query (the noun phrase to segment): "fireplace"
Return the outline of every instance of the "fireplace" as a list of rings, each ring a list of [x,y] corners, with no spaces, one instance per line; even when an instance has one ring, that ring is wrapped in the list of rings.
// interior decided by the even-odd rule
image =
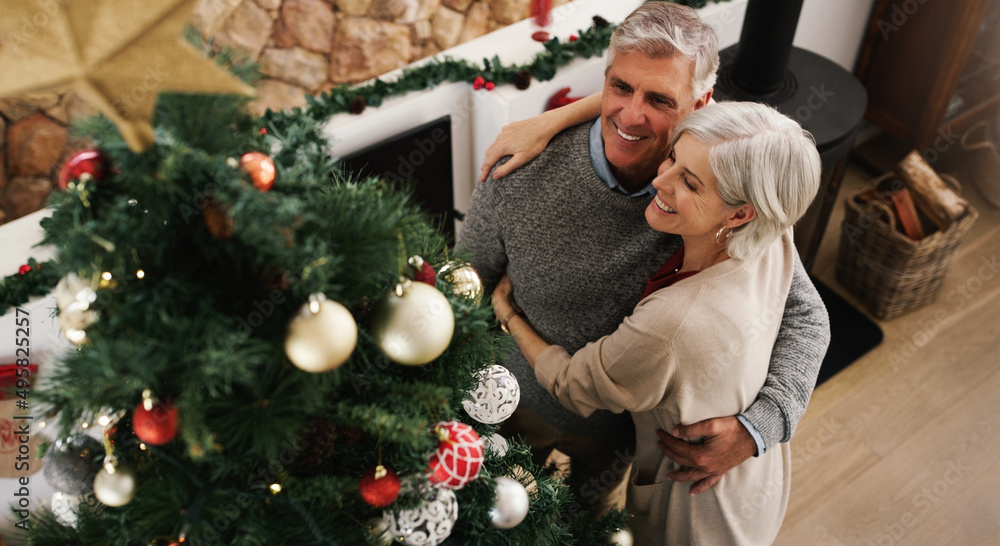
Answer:
[[[456,221],[462,220],[462,213],[455,209],[453,186],[454,175],[451,130],[452,123],[450,114],[418,126],[368,147],[341,158],[338,164],[346,171],[362,177],[377,177],[395,187],[412,187],[415,200],[441,225],[446,233],[454,237]]]

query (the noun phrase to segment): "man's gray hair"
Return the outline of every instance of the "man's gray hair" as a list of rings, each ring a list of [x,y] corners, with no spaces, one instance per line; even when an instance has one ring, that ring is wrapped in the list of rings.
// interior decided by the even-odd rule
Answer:
[[[647,2],[636,9],[615,29],[610,40],[606,68],[610,68],[617,54],[638,52],[652,58],[668,58],[678,53],[694,61],[694,71],[691,83],[693,91],[692,100],[696,100],[711,90],[716,82],[716,72],[719,66],[718,43],[716,32],[702,20],[693,8],[666,1]]]
[[[710,147],[709,163],[718,182],[717,189],[726,207],[735,208],[745,203],[752,205],[757,213],[755,218],[734,230],[727,242],[727,252],[730,257],[744,259],[760,253],[804,214],[818,191],[821,175],[821,161],[813,136],[796,122],[767,105],[749,102],[722,102],[708,105],[691,113],[679,124],[673,136],[673,145],[681,135],[687,134]]]

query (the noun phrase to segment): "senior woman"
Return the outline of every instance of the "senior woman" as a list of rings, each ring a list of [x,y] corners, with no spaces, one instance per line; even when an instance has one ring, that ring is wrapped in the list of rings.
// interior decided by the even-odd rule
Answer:
[[[690,497],[686,487],[665,478],[676,466],[658,450],[655,431],[746,410],[763,384],[792,276],[794,253],[791,228],[808,207],[819,186],[821,164],[812,137],[795,122],[761,103],[712,103],[688,116],[676,129],[671,154],[660,167],[653,185],[658,192],[644,213],[651,228],[682,236],[684,246],[650,279],[642,300],[614,333],[591,343],[572,355],[542,339],[518,312],[510,282],[505,276],[493,294],[494,312],[535,370],[538,381],[567,408],[585,416],[598,409],[631,412],[636,428],[636,451],[627,492],[627,503],[637,544],[763,544],[772,542],[780,527],[788,501],[791,463],[788,443],[741,463],[704,494]]]

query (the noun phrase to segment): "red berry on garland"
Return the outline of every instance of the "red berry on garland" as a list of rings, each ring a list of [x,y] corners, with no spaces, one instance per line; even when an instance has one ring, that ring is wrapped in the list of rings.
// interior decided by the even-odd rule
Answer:
[[[86,150],[77,153],[64,163],[60,171],[59,178],[59,187],[65,189],[71,181],[79,180],[86,175],[98,181],[103,180],[108,174],[110,170],[109,162],[106,156],[101,152],[97,150]]]
[[[578,40],[578,37],[575,35],[570,35],[568,39],[570,43],[571,42],[574,42]]]
[[[276,176],[276,169],[273,160],[265,154],[260,152],[248,152],[241,157],[240,162],[240,168],[249,175],[254,186],[261,191],[265,192],[269,190],[273,184]]]
[[[489,91],[492,91],[495,87],[495,83],[491,81],[484,83],[484,88]]]
[[[382,465],[378,465],[369,469],[361,478],[359,484],[360,493],[365,502],[377,508],[385,507],[393,503],[399,495],[400,489],[400,481],[395,471]]]
[[[154,402],[148,398],[138,404],[134,411],[132,419],[133,431],[142,442],[153,445],[163,445],[175,438],[178,432],[177,408],[167,402]]]
[[[437,424],[434,429],[440,440],[438,448],[429,460],[428,477],[430,482],[448,489],[459,489],[471,481],[477,478],[484,459],[483,448],[483,443],[473,428],[466,424],[456,421],[448,421]]]
[[[544,43],[550,40],[551,36],[548,32],[541,30],[535,32],[531,35],[532,39],[537,42]]]
[[[21,276],[25,275],[32,270],[31,266],[27,264],[24,265],[20,266],[18,272]]]
[[[262,127],[258,131],[260,135],[267,135],[267,131],[268,132],[266,128]]]
[[[436,286],[436,273],[433,267],[419,256],[412,256],[408,261],[409,265],[412,267],[410,276],[413,280],[427,284],[432,286]]]

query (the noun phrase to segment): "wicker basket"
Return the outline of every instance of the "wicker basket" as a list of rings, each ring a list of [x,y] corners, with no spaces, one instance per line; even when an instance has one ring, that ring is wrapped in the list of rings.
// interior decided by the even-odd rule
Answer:
[[[946,229],[935,232],[918,241],[910,239],[895,227],[894,215],[877,200],[861,202],[858,198],[864,191],[847,198],[836,268],[836,277],[841,284],[867,306],[870,312],[879,319],[887,320],[928,304],[940,293],[959,243],[979,215],[970,205],[963,215]],[[884,181],[897,178],[893,171],[874,179],[871,186],[876,188]],[[956,189],[960,186],[951,176],[941,174],[941,178]]]

